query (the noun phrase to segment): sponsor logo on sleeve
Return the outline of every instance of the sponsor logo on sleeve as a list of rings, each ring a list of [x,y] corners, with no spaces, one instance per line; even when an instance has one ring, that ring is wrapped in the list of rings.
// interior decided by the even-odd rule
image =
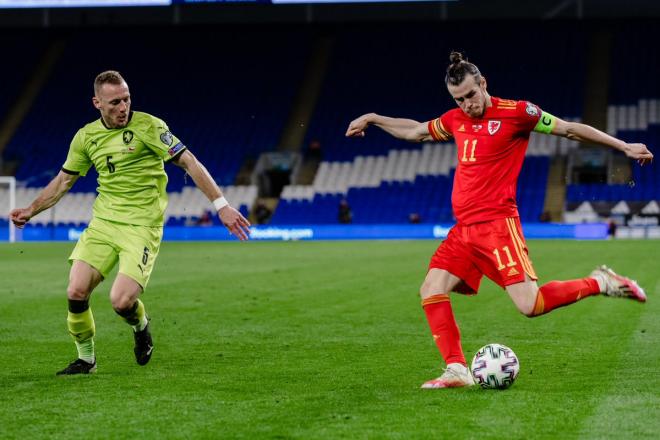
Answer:
[[[170,131],[165,131],[160,135],[160,139],[165,145],[170,146],[172,145],[173,141],[173,136]]]
[[[128,145],[133,139],[134,135],[132,131],[128,130],[125,130],[122,135],[123,141],[124,143]]]
[[[533,104],[529,102],[527,102],[526,105],[526,113],[533,117],[537,117],[539,116],[539,112],[537,107]]]
[[[493,135],[500,129],[501,125],[501,121],[493,120],[489,121],[488,122],[488,131],[490,135]]]

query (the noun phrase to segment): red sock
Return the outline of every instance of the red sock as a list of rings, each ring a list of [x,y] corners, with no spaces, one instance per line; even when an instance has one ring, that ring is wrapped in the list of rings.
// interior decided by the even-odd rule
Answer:
[[[596,280],[592,278],[584,278],[580,279],[567,281],[552,281],[540,287],[538,292],[534,310],[532,314],[534,316],[545,314],[556,308],[568,305],[578,301],[588,296],[600,294],[600,288]]]
[[[467,366],[461,346],[460,337],[460,333],[453,314],[448,294],[437,294],[427,298],[422,301],[422,305],[424,310],[435,342],[442,356],[447,364],[454,363],[458,363]]]

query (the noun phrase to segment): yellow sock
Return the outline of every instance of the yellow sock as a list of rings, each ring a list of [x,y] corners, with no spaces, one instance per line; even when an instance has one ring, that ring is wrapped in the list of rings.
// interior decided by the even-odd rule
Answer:
[[[68,330],[75,342],[78,352],[79,358],[89,363],[93,363],[95,359],[94,350],[94,342],[93,338],[95,334],[95,325],[93,316],[90,308],[88,308],[80,313],[68,312],[67,321]]]

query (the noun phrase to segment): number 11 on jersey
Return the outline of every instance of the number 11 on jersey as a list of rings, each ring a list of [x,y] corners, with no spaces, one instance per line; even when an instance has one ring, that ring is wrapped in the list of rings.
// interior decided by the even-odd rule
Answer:
[[[476,161],[475,156],[475,151],[478,139],[473,139],[471,143],[471,146],[470,155],[468,158],[468,148],[470,144],[470,140],[469,139],[465,139],[463,147],[463,156],[461,160],[463,162],[474,162]]]

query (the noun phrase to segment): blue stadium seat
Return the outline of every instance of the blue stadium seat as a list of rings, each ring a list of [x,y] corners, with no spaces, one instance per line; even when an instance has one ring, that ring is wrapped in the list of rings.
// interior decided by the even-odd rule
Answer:
[[[397,140],[375,128],[371,128],[364,139],[347,139],[343,135],[350,121],[363,113],[370,112],[425,121],[436,117],[455,106],[445,88],[444,77],[450,51],[455,48],[452,37],[456,30],[449,27],[398,26],[395,30],[388,26],[384,29],[353,29],[343,31],[336,43],[319,100],[306,137],[306,145],[315,140],[321,143],[324,161],[350,161],[357,155],[382,155],[393,149],[418,148],[413,144]],[[555,115],[577,117],[582,115],[582,80],[585,70],[584,55],[586,38],[583,30],[566,26],[559,27],[548,25],[540,32],[528,33],[521,39],[519,27],[498,29],[497,38],[516,40],[516,63],[502,62],[502,52],[482,43],[493,38],[490,30],[473,29],[469,34],[461,36],[461,48],[480,68],[488,80],[489,89],[493,95],[506,98],[531,100]],[[544,45],[551,40],[558,58],[549,63],[540,61],[537,55],[538,45]],[[356,41],[360,41],[360,51],[354,50]],[[556,93],[559,88],[573,93]],[[423,60],[423,63],[411,63],[411,60]]]
[[[91,106],[92,84],[95,74],[113,67],[124,74],[131,89],[134,110],[146,111],[164,119],[172,131],[198,156],[221,185],[233,184],[237,173],[247,157],[256,158],[261,152],[273,149],[278,142],[310,49],[308,40],[298,32],[275,32],[268,29],[242,34],[227,30],[179,29],[173,28],[166,31],[145,32],[125,29],[121,37],[132,43],[132,51],[124,52],[109,66],[107,54],[97,51],[98,42],[104,38],[103,31],[80,31],[70,41],[47,83],[3,154],[5,158],[21,161],[16,177],[34,187],[43,186],[60,168],[65,159],[69,143],[78,128],[98,118],[100,114]],[[176,170],[171,173],[169,190],[179,190],[183,185],[183,172]],[[76,191],[89,191],[96,187],[94,176],[88,176],[74,187]],[[19,62],[18,74],[27,76]],[[67,102],[66,111],[59,111],[63,102]],[[18,50],[25,50],[22,46],[11,46]]]

